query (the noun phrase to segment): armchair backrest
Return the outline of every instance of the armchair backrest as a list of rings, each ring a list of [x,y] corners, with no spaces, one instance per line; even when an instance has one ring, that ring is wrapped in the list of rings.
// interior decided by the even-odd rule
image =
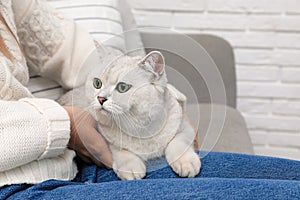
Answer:
[[[156,46],[163,47],[159,49],[164,55],[167,65],[175,69],[188,80],[197,96],[197,101],[200,103],[212,103],[210,90],[208,89],[207,82],[203,80],[206,78],[213,79],[217,77],[217,75],[211,74],[207,77],[203,77],[201,74],[197,73],[197,70],[201,72],[207,70],[204,66],[211,65],[209,59],[207,59],[207,55],[202,52],[192,52],[186,44],[186,38],[178,34],[150,33],[142,33],[142,40],[147,52],[154,50]],[[202,46],[210,56],[216,65],[224,85],[226,97],[225,96],[225,102],[220,94],[220,99],[214,99],[213,103],[225,104],[234,108],[236,107],[236,79],[234,55],[231,45],[223,39],[219,37],[211,35],[187,35]],[[173,48],[182,48],[182,50],[195,55],[198,56],[196,65],[193,65],[187,60],[181,56],[175,54],[170,51]],[[193,95],[185,87],[178,83],[178,77],[172,77],[172,71],[167,71],[169,82],[176,86],[181,91],[188,97]],[[212,68],[210,73],[215,73]],[[196,103],[195,101],[190,103]],[[221,89],[223,88],[219,88],[217,90]]]

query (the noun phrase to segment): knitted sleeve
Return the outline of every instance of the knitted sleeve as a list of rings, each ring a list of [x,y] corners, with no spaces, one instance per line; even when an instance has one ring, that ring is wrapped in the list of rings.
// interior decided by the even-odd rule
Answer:
[[[5,100],[18,99],[26,97],[30,97],[32,96],[29,90],[26,88],[24,86],[13,74],[10,69],[10,67],[14,64],[11,62],[6,61],[8,60],[1,57],[0,60],[0,99]]]
[[[46,158],[55,157],[64,153],[70,136],[69,133],[69,120],[68,115],[64,109],[52,100],[29,98],[24,98],[18,101],[6,101],[0,100],[0,153],[0,172],[8,170],[26,164],[35,160],[40,160]]]
[[[65,88],[70,89],[82,84],[92,67],[90,64],[86,64],[92,52],[95,52],[95,46],[92,38],[89,33],[78,27],[73,20],[66,18],[57,11],[49,6],[46,1],[38,0],[12,0],[12,5],[19,39],[24,48],[25,54],[29,68],[37,74],[54,80],[61,84]]]

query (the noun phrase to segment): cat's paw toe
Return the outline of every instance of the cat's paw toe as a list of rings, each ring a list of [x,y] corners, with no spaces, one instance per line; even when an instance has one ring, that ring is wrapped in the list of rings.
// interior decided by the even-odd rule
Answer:
[[[123,180],[138,180],[142,179],[145,175],[145,173],[131,172],[129,172],[119,171],[117,174],[120,179]]]
[[[199,172],[201,167],[201,163],[199,158],[196,153],[192,152],[187,152],[184,154],[178,159],[177,160],[170,164],[174,172],[178,174],[181,177],[190,177],[188,178],[195,177]]]
[[[138,180],[144,178],[146,174],[146,168],[144,164],[145,163],[128,163],[122,166],[118,166],[114,165],[113,168],[118,177],[122,180]]]

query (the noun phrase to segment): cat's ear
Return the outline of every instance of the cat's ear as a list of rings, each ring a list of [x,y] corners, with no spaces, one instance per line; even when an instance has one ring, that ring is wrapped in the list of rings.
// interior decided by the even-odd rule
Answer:
[[[164,76],[165,69],[164,71],[165,65],[165,63],[164,58],[161,52],[157,51],[152,51],[149,53],[140,61],[139,66],[143,67],[145,70],[150,71],[155,74],[157,78],[160,78],[163,74]]]

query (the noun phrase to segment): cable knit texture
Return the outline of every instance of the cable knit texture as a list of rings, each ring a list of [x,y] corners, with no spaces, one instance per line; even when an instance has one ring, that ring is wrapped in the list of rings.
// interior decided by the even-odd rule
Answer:
[[[53,10],[48,6],[43,3],[37,2],[30,6],[30,9],[32,9],[32,13],[24,20],[24,18],[18,25],[18,34],[21,42],[25,49],[27,60],[27,62],[37,70],[42,69],[38,66],[44,66],[45,64],[59,47],[64,39],[63,31],[62,27],[64,18],[63,17],[59,17],[58,13]],[[56,31],[50,31],[52,30],[58,30]]]
[[[18,43],[10,33],[8,28],[0,22],[0,32],[5,44],[15,59],[15,63],[9,60],[0,53],[0,159],[0,186],[21,183],[37,183],[51,179],[72,180],[78,171],[74,162],[75,152],[66,148],[69,140],[70,126],[68,114],[62,107],[52,100],[35,98],[25,86],[28,82],[30,72],[50,78],[56,81],[66,88],[72,88],[77,74],[83,71],[87,73],[90,69],[82,70],[83,62],[95,48],[93,41],[90,35],[76,26],[74,22],[61,16],[58,12],[47,6],[44,1],[36,0],[0,0],[0,11],[11,30],[21,42],[25,52],[25,57],[19,48]],[[83,77],[87,74],[81,73]]]

